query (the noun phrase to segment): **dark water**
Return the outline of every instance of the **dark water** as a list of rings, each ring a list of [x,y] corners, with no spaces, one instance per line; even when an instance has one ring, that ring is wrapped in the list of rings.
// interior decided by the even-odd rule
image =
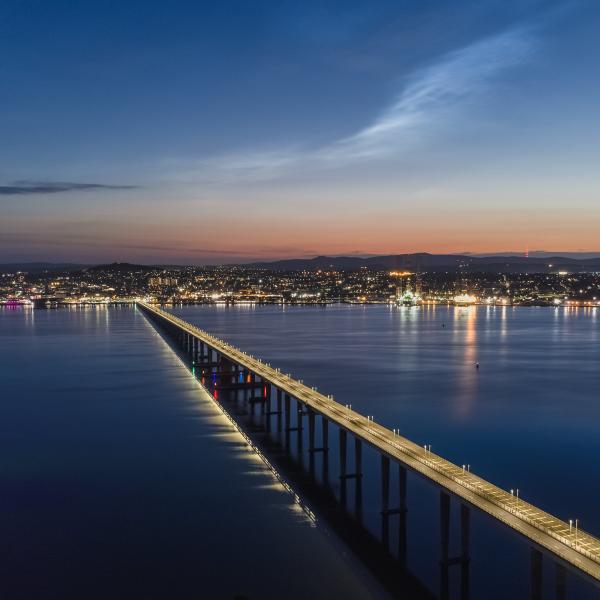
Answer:
[[[181,360],[140,313],[128,307],[48,310],[0,309],[0,598],[339,598],[383,597],[380,587],[319,516],[316,525],[270,473],[199,386]],[[586,530],[600,535],[600,435],[600,358],[598,313],[594,310],[523,308],[406,308],[336,306],[324,308],[235,307],[188,307],[175,312],[360,410],[459,464],[470,463],[472,470],[504,488],[519,488],[523,497],[563,518],[578,518]],[[529,598],[529,546],[511,532],[472,511],[470,598]],[[433,592],[438,592],[439,498],[434,487],[408,474],[408,566]],[[364,526],[379,533],[379,467],[376,456],[364,450]],[[591,598],[600,595],[573,573],[568,574],[568,599]],[[554,559],[544,555],[544,597],[553,598]],[[452,501],[451,552],[457,551],[458,503]],[[452,573],[451,598],[457,597],[458,580]]]
[[[402,434],[421,444],[431,444],[434,451],[459,464],[471,464],[471,470],[506,489],[518,488],[522,497],[564,519],[577,518],[585,530],[600,535],[600,333],[600,322],[597,309],[501,308],[407,308],[334,306],[323,308],[235,307],[188,307],[175,309],[176,313],[329,394],[390,427],[399,427]],[[527,597],[529,582],[528,546],[508,531],[491,526],[475,514],[472,525],[472,581],[475,598]],[[427,496],[422,483],[413,484],[412,510],[411,567],[436,589],[436,495]],[[570,574],[571,597],[591,597],[588,587],[581,591]],[[376,506],[377,480],[365,491],[367,505]],[[545,558],[546,593],[551,594],[552,560]],[[376,529],[376,508],[366,515],[367,524]]]
[[[0,595],[1,599],[128,598],[383,598],[380,587],[348,553],[327,528],[312,521],[247,446],[171,350],[140,313],[131,308],[90,308],[49,310],[0,309]]]

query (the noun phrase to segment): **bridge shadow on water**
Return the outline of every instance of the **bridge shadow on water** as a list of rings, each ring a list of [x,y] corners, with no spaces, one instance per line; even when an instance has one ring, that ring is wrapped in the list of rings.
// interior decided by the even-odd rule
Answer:
[[[552,555],[496,523],[444,489],[415,475],[407,466],[380,455],[358,439],[348,441],[348,432],[335,426],[296,400],[244,368],[227,360],[205,344],[166,325],[149,313],[145,313],[161,332],[167,342],[257,452],[261,454],[282,481],[300,498],[300,502],[334,533],[370,570],[394,597],[415,599],[524,598],[535,600],[550,598],[576,600],[600,597],[597,585]],[[478,563],[478,572],[473,572],[473,557],[487,555],[487,564]],[[457,535],[452,536],[451,522],[457,522]],[[478,537],[472,534],[473,525],[477,525]],[[499,588],[503,580],[511,582]]]

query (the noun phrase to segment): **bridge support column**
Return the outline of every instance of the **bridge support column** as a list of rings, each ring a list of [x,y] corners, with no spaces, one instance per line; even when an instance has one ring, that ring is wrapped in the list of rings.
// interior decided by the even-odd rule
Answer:
[[[297,414],[296,419],[297,429],[299,433],[301,432],[303,428],[303,424],[304,408],[303,403],[298,399],[297,398],[296,404],[297,410]]]
[[[346,506],[347,502],[347,479],[355,479],[355,513],[358,520],[362,520],[362,441],[357,437],[354,438],[354,461],[355,473],[347,473],[347,431],[340,428],[340,473],[341,489],[340,493],[342,506]]]
[[[470,526],[470,509],[466,504],[461,504],[460,512],[461,532],[461,558],[460,556],[461,574],[460,591],[462,600],[467,600],[469,596],[469,569],[470,565],[469,548]]]
[[[362,521],[362,441],[357,437],[355,437],[355,512],[358,519]]]
[[[296,450],[298,454],[298,459],[301,465],[303,463],[302,448],[304,441],[304,437],[302,434],[303,425],[304,407],[301,401],[296,398],[296,427],[295,427],[297,436],[296,439]]]
[[[277,430],[281,432],[282,418],[282,390],[278,388],[276,393],[277,411]]]
[[[309,436],[309,470],[310,474],[314,479],[315,471],[315,420],[316,415],[312,409],[308,409]],[[298,435],[301,435],[300,431]]]
[[[296,401],[296,419],[297,441],[297,449],[298,459],[301,464],[303,461],[303,422],[304,410],[302,402],[298,398]]]
[[[440,580],[440,596],[441,600],[447,600],[449,592],[449,536],[450,514],[450,497],[445,491],[440,491],[440,531],[441,537]]]
[[[220,383],[222,386],[231,385],[232,383],[234,371],[232,362],[221,356],[219,358],[219,366],[218,371],[220,375]]]
[[[399,539],[398,554],[400,563],[405,569],[407,562],[407,480],[407,471],[405,467],[399,464]]]
[[[531,565],[530,584],[531,600],[542,600],[542,554],[538,549],[531,547]]]
[[[555,574],[556,596],[556,600],[566,600],[566,578],[567,572],[564,566],[556,561],[555,566]]]
[[[347,433],[345,429],[340,429],[339,434],[340,464],[340,498],[342,506],[346,507],[347,499]]]
[[[329,437],[328,433],[329,427],[329,422],[325,416],[322,416],[322,443],[323,449],[322,462],[322,478],[324,484],[328,484],[329,480]]]
[[[460,510],[460,542],[461,552],[459,556],[450,558],[449,553],[450,521],[450,495],[446,492],[442,490],[440,493],[440,515],[441,537],[440,580],[440,599],[447,599],[449,594],[449,567],[455,565],[460,565],[461,569],[460,576],[460,596],[462,600],[466,600],[469,596],[469,542],[470,510],[467,505],[461,503]]]
[[[381,458],[381,486],[381,505],[382,527],[382,532],[381,534],[382,542],[386,551],[389,551],[389,490],[390,461],[388,456],[382,455]]]
[[[260,389],[260,393],[262,397],[262,401],[260,404],[260,412],[261,416],[266,416],[267,410],[266,411],[268,398],[266,390],[267,384],[266,384],[263,379],[263,385],[261,391]]]
[[[263,409],[265,416],[265,423],[267,432],[270,432],[271,428],[271,385],[265,382],[263,390],[265,396],[264,409]]]
[[[198,361],[198,350],[199,342],[198,338],[194,337],[193,340],[193,355],[192,357],[194,366]]]
[[[255,387],[251,386],[245,389],[244,394],[244,400],[249,401],[250,405],[250,411],[251,415],[255,415],[255,402],[250,401],[254,394],[254,388]],[[254,372],[250,371],[248,375],[249,383],[254,385],[256,377]]]
[[[289,394],[285,394],[285,408],[284,412],[285,416],[285,423],[284,427],[285,431],[285,447],[289,452],[290,446],[290,432],[291,400]]]

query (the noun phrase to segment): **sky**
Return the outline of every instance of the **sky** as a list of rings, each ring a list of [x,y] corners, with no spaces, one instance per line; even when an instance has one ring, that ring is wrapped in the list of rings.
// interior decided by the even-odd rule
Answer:
[[[0,262],[39,261],[211,264],[321,255],[384,254],[413,252],[600,251],[600,3],[593,1],[490,0],[246,1],[3,0],[0,4]]]

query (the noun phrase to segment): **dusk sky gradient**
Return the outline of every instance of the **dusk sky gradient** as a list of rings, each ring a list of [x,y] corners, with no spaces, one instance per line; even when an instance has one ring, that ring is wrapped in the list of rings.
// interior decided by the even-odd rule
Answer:
[[[218,263],[331,254],[385,254],[405,252],[600,251],[600,3],[592,1],[510,1],[242,2],[8,0],[0,5],[0,262],[24,261]]]

